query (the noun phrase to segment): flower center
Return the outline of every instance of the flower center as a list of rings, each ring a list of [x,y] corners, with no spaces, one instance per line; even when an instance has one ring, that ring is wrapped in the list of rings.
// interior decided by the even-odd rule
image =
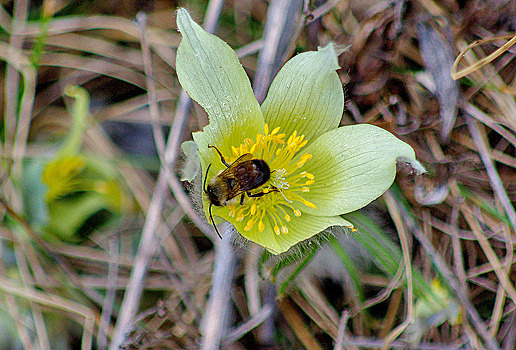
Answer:
[[[289,214],[290,209],[295,217],[301,216],[300,208],[304,206],[317,209],[315,205],[303,198],[302,194],[310,191],[310,186],[315,182],[313,174],[300,170],[305,163],[312,158],[311,154],[305,153],[298,155],[299,151],[309,142],[304,139],[304,135],[297,136],[297,130],[285,140],[286,134],[279,134],[279,127],[274,128],[269,134],[269,127],[265,123],[264,134],[258,134],[255,141],[248,138],[238,147],[232,147],[233,156],[228,158],[231,163],[243,154],[251,153],[253,158],[265,160],[270,168],[271,176],[269,181],[252,193],[254,195],[261,192],[265,194],[259,197],[250,197],[241,205],[237,203],[229,206],[231,216],[238,222],[246,220],[245,231],[250,231],[257,222],[260,233],[265,229],[264,219],[268,217],[276,234],[288,233],[288,229],[284,222],[290,222],[291,218]]]

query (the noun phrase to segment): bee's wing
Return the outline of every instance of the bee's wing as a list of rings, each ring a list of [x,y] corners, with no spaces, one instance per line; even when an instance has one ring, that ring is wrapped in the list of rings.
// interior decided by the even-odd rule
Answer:
[[[254,158],[251,153],[247,153],[242,155],[238,158],[227,168],[221,173],[217,176],[221,179],[227,184],[227,198],[230,199],[235,197],[243,193],[254,186],[249,182],[249,176],[251,176],[253,170],[252,163],[248,162]],[[250,184],[252,187],[248,188]]]
[[[242,155],[238,158],[232,163],[231,163],[229,167],[226,168],[223,172],[218,175],[222,177],[229,175],[234,171],[234,167],[240,163],[244,162],[245,161],[253,159],[253,155],[249,153],[247,153]]]
[[[245,153],[235,160],[231,165],[235,165],[242,162],[253,159],[253,155],[250,153]]]

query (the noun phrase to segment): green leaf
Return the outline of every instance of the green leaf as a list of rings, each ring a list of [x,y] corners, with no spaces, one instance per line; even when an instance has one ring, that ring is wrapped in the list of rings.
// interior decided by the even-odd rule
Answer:
[[[328,241],[329,244],[342,263],[346,269],[352,281],[357,295],[360,301],[364,301],[364,295],[362,286],[362,282],[358,273],[358,270],[354,263],[349,255],[335,236],[329,236]]]
[[[202,164],[204,169],[214,158],[216,154],[214,150],[208,150],[208,145],[216,146],[223,154],[231,155],[231,146],[239,146],[245,138],[255,138],[257,133],[263,133],[264,119],[259,105],[253,94],[249,80],[234,51],[223,41],[215,36],[208,33],[193,21],[185,9],[178,9],[177,14],[177,24],[182,36],[182,40],[177,50],[176,63],[177,74],[181,85],[189,95],[193,99],[203,107],[209,116],[210,124],[204,128],[203,132],[194,133],[193,137],[199,148]]]
[[[336,70],[340,68],[337,61],[337,56],[333,44],[329,45],[316,51],[302,53],[289,60],[280,71],[274,80],[269,90],[267,97],[262,106],[266,122],[272,128],[280,126],[280,132],[289,135],[295,130],[307,140],[311,142],[324,133],[338,126],[343,113],[344,97],[342,86]]]
[[[390,187],[395,177],[397,160],[403,160],[411,163],[418,172],[424,170],[420,164],[415,160],[415,153],[411,146],[400,140],[389,132],[373,125],[363,124],[343,127],[327,132],[312,143],[305,151],[313,156],[302,168],[315,176],[315,183],[310,186],[310,192],[304,193],[304,198],[316,205],[317,210],[306,207],[304,211],[316,216],[337,215],[354,211],[363,207],[380,196]]]
[[[400,247],[388,237],[376,223],[360,211],[347,214],[345,217],[355,224],[356,232],[352,237],[360,243],[371,255],[374,259],[376,265],[391,277],[395,276],[400,265],[404,263]],[[429,284],[418,269],[413,268],[412,273],[414,293],[417,297],[428,297],[432,292]]]
[[[304,259],[303,259],[292,273],[287,278],[281,285],[279,291],[279,297],[280,297],[284,296],[285,292],[291,281],[295,279],[310,262],[311,262],[315,255],[319,250],[320,246],[316,245],[315,245],[304,255]]]

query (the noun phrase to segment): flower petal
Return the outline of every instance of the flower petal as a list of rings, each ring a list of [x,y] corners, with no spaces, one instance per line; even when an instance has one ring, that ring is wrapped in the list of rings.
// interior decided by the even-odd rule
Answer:
[[[350,222],[338,216],[324,217],[304,214],[299,217],[295,217],[292,212],[290,214],[292,220],[284,225],[289,229],[287,233],[281,232],[277,235],[274,231],[274,223],[267,217],[263,218],[264,230],[260,233],[257,222],[248,232],[244,229],[247,223],[246,219],[236,223],[234,217],[228,216],[229,210],[220,207],[216,209],[216,215],[222,217],[233,224],[237,230],[244,237],[264,247],[274,254],[279,254],[285,252],[298,243],[310,238],[331,226],[339,226],[354,227]]]
[[[306,207],[301,210],[319,216],[338,215],[354,211],[363,207],[380,196],[390,187],[395,177],[397,160],[407,161],[413,165],[416,171],[424,172],[424,168],[415,160],[415,153],[411,146],[397,138],[389,132],[373,125],[365,124],[346,126],[328,132],[313,142],[305,151],[314,157],[304,165],[303,169],[315,176],[315,183],[310,186],[310,191],[302,195],[305,199],[315,204],[317,210]]]
[[[333,43],[316,51],[301,53],[287,62],[276,76],[269,90],[267,97],[262,106],[266,122],[272,127],[280,126],[281,132],[290,135],[295,130],[301,135],[305,135],[305,139],[311,141],[326,132],[337,127],[342,117],[344,104],[344,96],[341,82],[336,71],[339,67],[335,50]]]
[[[234,51],[223,41],[215,36],[208,33],[193,21],[185,9],[178,9],[177,14],[177,24],[182,36],[182,40],[177,50],[176,63],[177,74],[181,85],[191,97],[203,107],[210,117],[210,124],[204,128],[204,132],[194,134],[194,139],[199,148],[202,158],[206,158],[207,144],[217,146],[223,154],[231,154],[231,145],[240,145],[245,138],[255,138],[257,133],[263,132],[264,121],[260,107],[254,96],[249,80]],[[216,154],[214,150],[210,150],[210,156]]]

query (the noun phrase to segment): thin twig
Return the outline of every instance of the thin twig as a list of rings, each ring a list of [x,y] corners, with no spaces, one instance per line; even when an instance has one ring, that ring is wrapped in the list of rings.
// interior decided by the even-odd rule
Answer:
[[[119,242],[118,235],[114,235],[110,240],[109,250],[110,256],[108,272],[106,283],[106,296],[102,307],[102,311],[97,338],[97,344],[100,349],[106,349],[108,344],[107,336],[112,315],[113,306],[115,299],[119,265],[118,261],[119,259]]]
[[[254,316],[262,310],[260,296],[260,278],[258,268],[263,248],[258,245],[252,245],[246,255],[245,264],[245,271],[244,275],[245,281],[245,285],[244,285],[246,293],[247,307],[251,316]]]
[[[339,324],[338,333],[336,343],[334,349],[335,350],[343,350],[345,349],[344,345],[346,334],[345,334],[347,322],[348,322],[350,315],[348,311],[344,311],[340,319]]]
[[[151,53],[147,40],[147,17],[145,13],[141,12],[136,15],[136,22],[140,30],[140,40],[143,59],[143,63],[145,74],[150,116],[154,139],[158,153],[160,156],[164,154],[165,145],[165,141],[160,123],[160,116],[156,93],[154,71],[153,72]]]
[[[264,45],[258,57],[258,66],[253,84],[255,96],[260,103],[265,99],[265,96],[273,76],[282,64],[281,59],[291,39],[291,34],[293,29],[292,24],[300,12],[302,2],[299,0],[289,1],[291,0],[275,0],[270,2],[264,31]]]
[[[143,284],[149,263],[157,248],[161,236],[167,233],[161,219],[163,203],[167,197],[166,192],[166,181],[163,176],[159,178],[162,180],[157,182],[162,191],[158,192],[155,191],[152,202],[146,217],[146,221],[136,256],[134,264],[121,307],[112,341],[109,348],[113,350],[117,350],[124,341],[133,319],[138,309],[141,296],[143,289]],[[170,217],[174,217],[175,225],[183,218],[183,210],[178,206]]]
[[[226,335],[229,312],[229,305],[236,258],[231,242],[232,226],[228,223],[223,223],[221,231],[222,239],[216,244],[215,255],[215,265],[213,273],[212,287],[209,300],[200,326],[202,335],[201,346],[201,350],[216,350],[220,348],[221,341]]]
[[[485,141],[482,137],[476,123],[472,118],[468,118],[468,128],[487,172],[492,186],[505,211],[514,230],[516,230],[516,212],[507,193],[500,177],[489,154]]]
[[[4,95],[4,111],[5,139],[6,145],[14,140],[14,134],[16,127],[16,121],[20,122],[18,113],[18,99],[20,79],[20,75],[16,68],[9,60],[7,63],[5,80]],[[26,25],[29,1],[25,0],[14,2],[14,9],[13,18],[11,22],[11,33],[9,40],[9,45],[14,49],[19,50],[22,48],[25,38],[23,34],[20,34]]]
[[[272,315],[274,309],[274,305],[267,304],[262,307],[260,311],[258,312],[250,319],[230,332],[224,340],[225,346],[229,345],[235,342],[241,338],[259,325]]]

